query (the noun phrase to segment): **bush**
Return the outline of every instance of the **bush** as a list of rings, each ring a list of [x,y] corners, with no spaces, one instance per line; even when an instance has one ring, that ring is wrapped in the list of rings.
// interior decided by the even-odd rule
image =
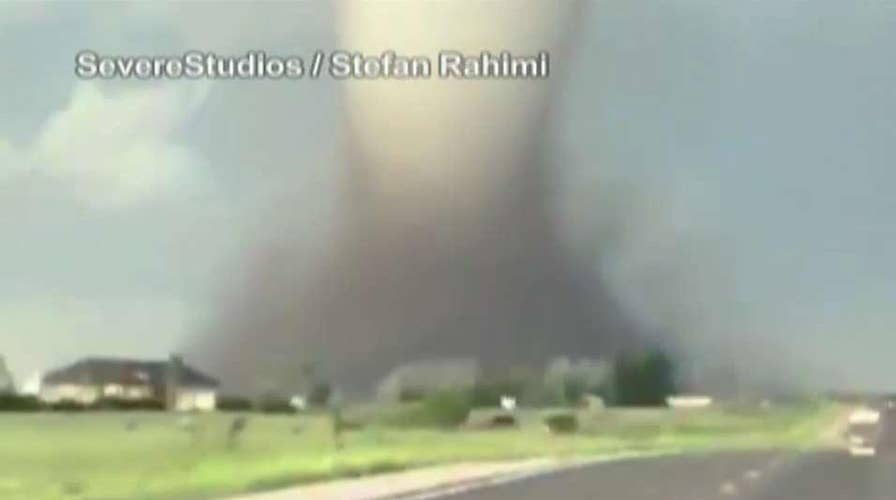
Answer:
[[[250,399],[237,396],[220,396],[216,402],[216,408],[220,411],[228,412],[231,411],[250,411],[252,408],[252,403]]]
[[[291,405],[289,400],[284,398],[268,397],[263,399],[259,402],[258,409],[261,413],[278,414],[289,414],[296,413],[296,409]]]
[[[471,408],[469,394],[462,391],[440,391],[429,394],[421,401],[400,404],[377,415],[376,420],[381,423],[389,426],[409,428],[420,427],[429,427],[452,428],[457,427],[465,422]]]
[[[470,396],[461,391],[442,391],[431,394],[423,400],[423,408],[425,413],[435,425],[446,427],[455,427],[460,425],[466,421],[472,406]]]
[[[559,434],[575,433],[578,429],[578,420],[575,414],[569,413],[560,413],[546,416],[544,420],[549,430],[553,433]]]
[[[6,411],[13,412],[27,412],[40,411],[43,406],[37,397],[12,394],[0,394],[0,412]]]
[[[128,411],[160,411],[165,409],[165,405],[164,401],[149,398],[145,399],[139,399],[135,400],[118,398],[102,398],[88,408],[90,409],[101,410]],[[88,409],[86,406],[84,409]]]
[[[505,413],[495,415],[489,420],[488,425],[489,428],[513,428],[517,427],[517,419],[513,414]]]
[[[90,409],[90,406],[74,400],[66,400],[68,399],[48,404],[46,407],[52,411],[67,412],[75,412],[84,411]]]

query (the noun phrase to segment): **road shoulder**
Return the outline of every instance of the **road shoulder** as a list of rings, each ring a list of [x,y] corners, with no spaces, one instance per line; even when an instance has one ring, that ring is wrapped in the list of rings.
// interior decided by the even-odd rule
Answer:
[[[597,463],[639,457],[645,454],[632,452],[596,457],[539,458],[496,462],[473,462],[418,468],[401,472],[381,474],[367,477],[337,480],[272,491],[230,497],[226,500],[289,500],[311,498],[318,500],[388,500],[429,498],[450,492],[459,492],[558,471]],[[650,456],[659,455],[653,452]]]

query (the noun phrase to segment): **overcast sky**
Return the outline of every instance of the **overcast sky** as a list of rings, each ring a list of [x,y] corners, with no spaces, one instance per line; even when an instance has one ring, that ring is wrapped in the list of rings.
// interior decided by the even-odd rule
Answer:
[[[841,0],[720,2],[712,0],[593,1],[569,76],[557,133],[572,210],[591,210],[597,186],[616,178],[639,194],[625,201],[640,217],[621,246],[616,284],[624,297],[638,268],[673,253],[681,272],[706,286],[706,307],[723,310],[710,330],[759,338],[829,384],[896,388],[896,366],[888,360],[896,348],[896,263],[896,64],[896,3]],[[242,272],[239,257],[249,243],[268,237],[269,221],[285,210],[304,213],[309,236],[328,223],[327,198],[339,169],[339,87],[330,81],[97,83],[74,78],[74,55],[84,48],[107,54],[171,54],[193,49],[240,54],[252,49],[305,54],[335,46],[331,12],[322,5],[205,3],[0,4],[0,352],[19,378],[89,354],[158,357],[178,348],[210,320],[222,289]]]

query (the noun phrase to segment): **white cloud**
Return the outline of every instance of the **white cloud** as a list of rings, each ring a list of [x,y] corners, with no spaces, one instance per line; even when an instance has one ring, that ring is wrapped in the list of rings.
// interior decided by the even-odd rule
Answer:
[[[67,185],[79,200],[95,207],[118,207],[149,200],[159,196],[190,192],[202,187],[203,158],[187,146],[178,143],[177,136],[184,124],[202,106],[209,86],[206,82],[172,83],[148,87],[130,88],[106,95],[92,81],[77,83],[67,107],[48,118],[27,154],[38,172]]]

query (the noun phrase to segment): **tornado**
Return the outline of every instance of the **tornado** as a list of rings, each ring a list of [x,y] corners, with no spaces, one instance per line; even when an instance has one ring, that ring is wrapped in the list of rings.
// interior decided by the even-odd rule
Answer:
[[[583,3],[531,1],[503,2],[399,3],[345,2],[338,4],[336,30],[344,50],[374,55],[392,53],[435,61],[444,50],[476,57],[483,52],[549,57],[551,74],[546,78],[495,78],[351,79],[341,80],[345,182],[338,186],[343,200],[322,254],[310,272],[292,272],[289,241],[252,242],[247,258],[248,277],[222,306],[199,351],[224,380],[245,387],[266,386],[286,390],[299,384],[309,367],[341,387],[367,391],[396,365],[428,359],[475,358],[485,374],[498,374],[519,368],[542,369],[547,361],[558,356],[607,357],[643,342],[636,327],[589,264],[572,258],[557,221],[554,179],[561,165],[551,155],[551,122],[564,81],[573,71],[571,54]],[[301,198],[288,203],[301,211]]]

